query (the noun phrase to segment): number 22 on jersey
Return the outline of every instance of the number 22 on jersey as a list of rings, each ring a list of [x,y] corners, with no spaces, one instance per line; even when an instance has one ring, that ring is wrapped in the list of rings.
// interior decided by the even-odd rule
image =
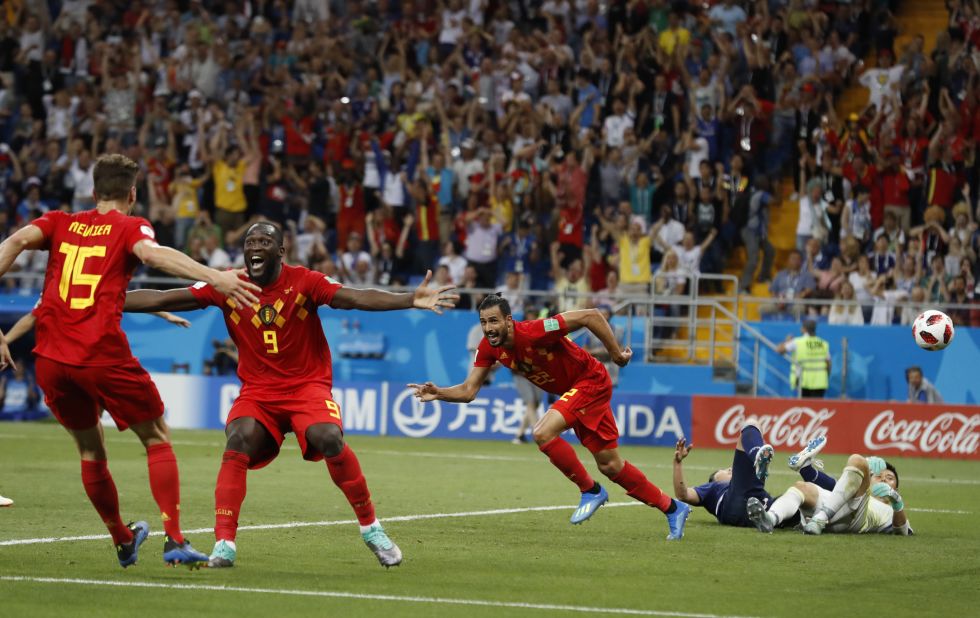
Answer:
[[[68,243],[62,242],[57,251],[65,255],[59,286],[59,293],[62,300],[69,304],[70,309],[84,309],[94,305],[94,298],[96,289],[103,276],[101,275],[84,273],[84,265],[86,260],[91,257],[106,257],[106,246],[91,246],[82,247]],[[89,287],[88,295],[84,297],[72,297],[69,302],[70,289],[72,285]]]

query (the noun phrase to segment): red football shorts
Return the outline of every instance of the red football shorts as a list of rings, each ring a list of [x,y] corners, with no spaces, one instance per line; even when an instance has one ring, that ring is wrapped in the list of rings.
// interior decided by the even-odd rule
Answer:
[[[284,391],[274,395],[242,393],[232,406],[227,419],[227,424],[239,418],[253,418],[262,424],[276,442],[276,450],[261,454],[249,467],[253,469],[264,467],[276,458],[286,433],[291,431],[295,434],[304,458],[310,461],[318,461],[324,459],[320,452],[309,452],[305,434],[308,427],[320,423],[334,424],[342,428],[341,412],[339,406],[333,401],[331,389],[321,384],[309,384],[292,391]]]
[[[154,420],[164,415],[164,407],[158,391],[150,376],[134,357],[118,365],[106,366],[75,366],[63,364],[44,357],[37,357],[35,362],[36,380],[44,395],[46,403],[63,426],[71,430],[85,430],[96,426],[104,410],[110,414],[120,431],[132,425]]]
[[[579,382],[549,407],[560,413],[584,446],[593,453],[609,449],[617,448],[619,433],[611,407],[612,385],[610,380],[602,382],[588,381]]]

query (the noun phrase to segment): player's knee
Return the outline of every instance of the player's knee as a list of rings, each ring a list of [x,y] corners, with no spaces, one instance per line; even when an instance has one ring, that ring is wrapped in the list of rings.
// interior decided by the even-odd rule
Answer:
[[[317,424],[309,427],[306,431],[306,435],[307,443],[318,452],[329,458],[339,455],[344,447],[343,433],[338,426],[330,424]]]
[[[542,446],[552,440],[557,435],[552,431],[545,427],[539,425],[532,428],[532,436],[535,442],[538,446]]]
[[[240,430],[232,429],[227,433],[226,440],[226,450],[249,454],[251,451],[247,433]]]
[[[805,493],[808,488],[808,483],[801,481],[794,482],[793,487],[798,490]]]
[[[162,416],[156,419],[135,425],[131,427],[143,444],[146,447],[169,442],[169,428],[163,418]]]
[[[616,458],[609,461],[601,462],[597,462],[598,468],[603,475],[611,479],[617,477],[620,473],[624,465],[623,460]]]

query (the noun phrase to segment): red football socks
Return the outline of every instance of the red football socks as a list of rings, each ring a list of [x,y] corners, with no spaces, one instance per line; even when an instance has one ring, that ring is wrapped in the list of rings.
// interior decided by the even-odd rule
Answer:
[[[593,488],[595,483],[580,461],[571,445],[559,436],[554,438],[538,448],[550,459],[552,464],[556,467],[570,480],[577,485],[581,492],[585,492]]]
[[[326,459],[326,464],[333,482],[341,489],[354,511],[360,525],[365,526],[371,525],[376,520],[375,511],[366,482],[361,470],[358,459],[349,446],[345,445],[340,454]]]
[[[640,470],[627,461],[618,475],[611,479],[625,489],[628,495],[637,500],[665,512],[671,506],[671,498],[648,480]]]
[[[81,467],[82,482],[88,497],[103,521],[112,537],[114,544],[130,543],[133,539],[133,534],[123,523],[120,516],[117,490],[105,460],[97,461],[81,460]]]
[[[180,497],[179,474],[176,458],[169,443],[161,443],[146,447],[147,459],[151,492],[160,510],[164,530],[169,537],[181,545],[184,541],[179,522],[180,516]]]
[[[238,516],[246,494],[246,482],[248,466],[250,459],[248,455],[237,451],[227,450],[223,454],[222,462],[218,475],[215,492],[215,540],[235,541],[238,524]]]

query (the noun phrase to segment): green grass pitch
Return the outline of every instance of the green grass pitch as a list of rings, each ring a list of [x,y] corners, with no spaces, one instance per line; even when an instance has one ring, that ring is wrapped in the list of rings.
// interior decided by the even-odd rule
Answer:
[[[235,569],[193,571],[167,568],[161,562],[162,537],[152,536],[143,547],[138,565],[122,570],[108,539],[8,545],[9,540],[105,534],[83,492],[74,444],[58,425],[43,424],[0,424],[0,493],[17,501],[13,508],[0,509],[0,617],[229,615],[462,616],[640,615],[765,616],[980,616],[980,467],[977,463],[896,458],[916,537],[828,535],[813,538],[790,532],[763,535],[751,529],[722,528],[704,509],[695,509],[682,542],[668,543],[663,515],[643,505],[602,509],[581,527],[568,524],[578,493],[533,446],[504,443],[353,437],[348,440],[359,456],[381,519],[406,556],[402,566],[385,571],[361,542],[348,505],[321,463],[303,462],[291,436],[277,462],[250,475],[240,525],[261,527],[238,533],[239,559]],[[213,487],[223,448],[223,435],[213,431],[174,431],[182,479],[182,524],[186,530],[212,527]],[[107,430],[110,460],[125,519],[146,518],[155,532],[162,529],[147,484],[145,454],[133,434]],[[670,489],[670,450],[627,447],[622,452],[662,488]],[[730,464],[730,452],[694,450],[688,461],[689,482],[702,482],[712,469]],[[798,477],[776,464],[768,486],[777,495]],[[187,535],[199,550],[209,552],[214,539],[207,531]],[[631,503],[621,488],[607,481],[612,503]],[[827,456],[828,472],[837,473],[845,458]],[[260,528],[294,521],[321,524]],[[778,453],[775,462],[781,464],[789,453]]]

